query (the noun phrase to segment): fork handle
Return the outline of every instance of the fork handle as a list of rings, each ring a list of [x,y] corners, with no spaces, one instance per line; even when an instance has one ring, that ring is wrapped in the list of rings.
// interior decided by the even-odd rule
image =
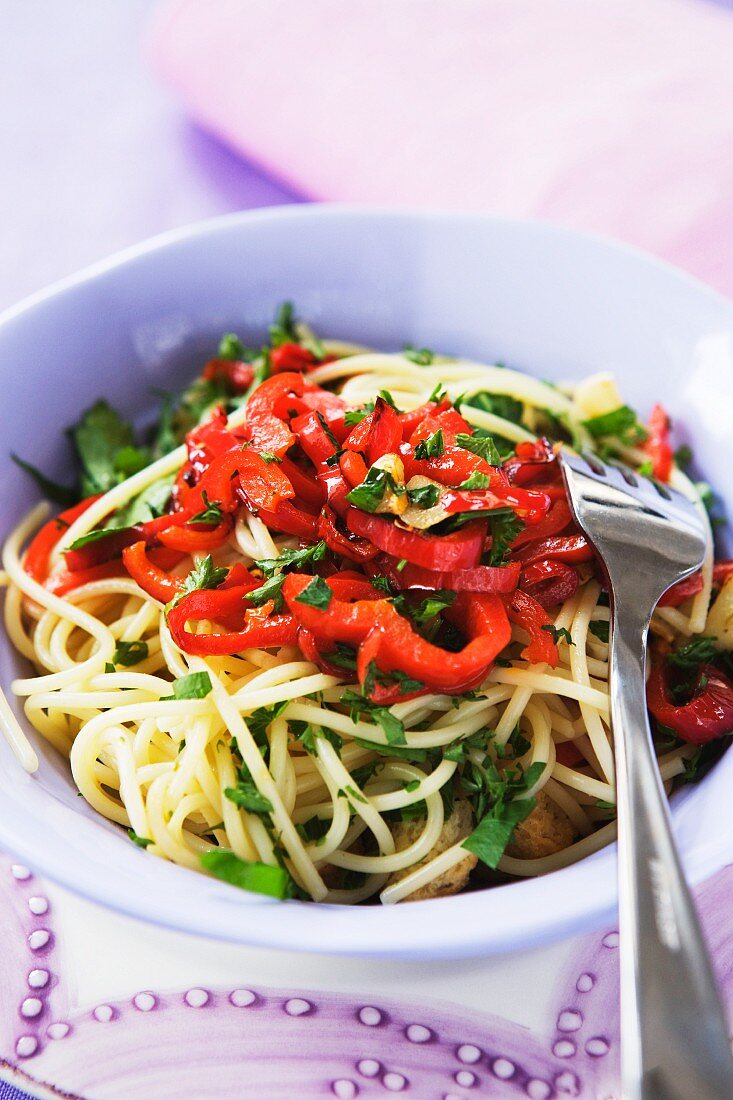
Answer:
[[[611,710],[614,729],[618,815],[622,1094],[626,1100],[729,1100],[733,1097],[733,1062],[726,1021],[694,905],[683,874],[672,833],[669,812],[652,743],[645,702],[645,654],[650,615],[643,618],[641,607],[615,599],[610,675]]]

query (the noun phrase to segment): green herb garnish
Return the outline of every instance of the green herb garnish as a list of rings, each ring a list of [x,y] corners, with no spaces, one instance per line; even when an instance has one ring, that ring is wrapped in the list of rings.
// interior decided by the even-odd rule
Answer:
[[[282,899],[290,894],[292,887],[292,881],[286,869],[282,867],[253,862],[245,861],[228,849],[217,849],[201,854],[200,859],[202,867],[216,877],[241,889]]]
[[[425,439],[418,442],[414,449],[414,455],[417,460],[425,460],[443,455],[445,450],[443,433],[441,428]]]
[[[327,609],[332,599],[332,591],[324,579],[316,575],[295,599],[297,602],[323,610]]]

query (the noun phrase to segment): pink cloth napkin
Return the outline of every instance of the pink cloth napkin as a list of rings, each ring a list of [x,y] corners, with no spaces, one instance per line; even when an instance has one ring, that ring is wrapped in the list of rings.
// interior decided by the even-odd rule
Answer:
[[[179,95],[192,117],[245,155],[311,198],[471,210],[554,219],[619,237],[666,257],[733,296],[733,12],[702,0],[414,0],[167,0],[156,12],[149,41],[151,61],[161,78]]]

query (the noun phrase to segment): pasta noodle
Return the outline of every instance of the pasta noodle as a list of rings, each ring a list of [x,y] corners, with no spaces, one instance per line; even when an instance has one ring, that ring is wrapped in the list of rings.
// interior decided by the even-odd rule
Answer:
[[[164,604],[126,572],[88,579],[61,594],[29,572],[23,551],[47,514],[40,505],[8,537],[3,552],[6,630],[14,646],[35,668],[11,683],[31,726],[69,761],[74,780],[85,801],[154,854],[198,871],[207,852],[229,852],[246,866],[284,867],[296,896],[340,904],[377,898],[387,905],[422,895],[461,870],[471,851],[462,840],[435,852],[457,799],[470,800],[473,816],[515,796],[494,786],[513,774],[517,799],[562,819],[575,839],[545,854],[518,850],[510,832],[491,869],[474,872],[473,885],[497,877],[545,874],[597,850],[615,837],[612,733],[609,725],[607,599],[591,566],[577,566],[580,584],[548,609],[548,633],[556,643],[557,666],[521,655],[532,638],[520,621],[482,683],[465,692],[426,691],[379,706],[347,702],[362,690],[352,669],[323,668],[295,644],[255,645],[230,653],[190,653],[174,639]],[[408,354],[385,354],[327,341],[307,377],[313,385],[337,392],[350,409],[374,402],[386,391],[403,412],[424,405],[440,388],[472,428],[501,439],[509,448],[531,444],[550,424],[561,424],[578,446],[594,442],[571,388],[556,388],[513,370],[466,361],[427,358],[420,366]],[[61,578],[69,550],[161,480],[179,474],[191,451],[183,443],[103,493],[71,521],[49,552],[49,578]],[[247,567],[297,549],[298,537],[277,531],[253,509],[240,509],[224,541],[207,555],[196,551],[169,570],[178,582],[193,569]],[[712,586],[712,551],[703,568],[701,590],[677,606],[658,609],[653,630],[662,638],[684,643],[704,631]],[[23,768],[34,771],[37,757],[4,697],[0,696],[0,725]],[[682,774],[696,747],[682,742],[660,757],[666,781]],[[189,621],[187,635],[196,639],[218,632],[213,618]],[[616,453],[638,466],[647,459],[644,449],[620,441]],[[670,482],[698,500],[694,484],[675,466]],[[230,412],[227,431],[248,422],[246,402]],[[208,683],[205,693],[176,697],[177,683]],[[399,847],[397,822],[414,822],[409,842]],[[141,656],[133,663],[119,660],[131,648]],[[482,393],[505,401],[473,402]]]

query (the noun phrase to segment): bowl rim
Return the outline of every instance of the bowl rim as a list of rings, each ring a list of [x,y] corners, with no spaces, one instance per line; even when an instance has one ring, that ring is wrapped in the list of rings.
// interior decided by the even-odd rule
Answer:
[[[587,931],[616,919],[615,843],[572,866],[574,891],[565,890],[568,867],[538,879],[518,880],[485,890],[422,902],[420,912],[434,919],[416,920],[413,906],[374,908],[308,904],[308,935],[303,939],[303,902],[281,902],[244,894],[230,886],[162,861],[156,869],[156,892],[145,887],[133,900],[113,875],[102,883],[83,868],[75,872],[63,859],[63,848],[34,844],[30,830],[14,831],[12,815],[0,814],[0,844],[41,874],[91,902],[170,929],[266,948],[378,957],[421,958],[459,958],[539,945],[579,931]],[[221,215],[161,233],[71,274],[34,293],[0,313],[0,329],[49,300],[64,296],[86,283],[111,274],[137,260],[199,238],[252,225],[323,221],[334,218],[373,222],[438,223],[466,227],[472,224],[507,228],[518,233],[545,234],[560,240],[583,242],[627,258],[680,283],[729,314],[733,332],[733,302],[692,275],[637,248],[596,233],[588,233],[543,220],[343,203],[284,204]],[[733,852],[733,824],[716,842],[684,854],[683,863],[693,884],[728,863]],[[32,808],[36,802],[42,819],[47,792],[30,787]],[[381,913],[382,943],[370,928],[376,912]],[[598,862],[611,872],[599,886]],[[453,942],[452,929],[461,928],[459,942]],[[253,919],[267,905],[265,921]]]

